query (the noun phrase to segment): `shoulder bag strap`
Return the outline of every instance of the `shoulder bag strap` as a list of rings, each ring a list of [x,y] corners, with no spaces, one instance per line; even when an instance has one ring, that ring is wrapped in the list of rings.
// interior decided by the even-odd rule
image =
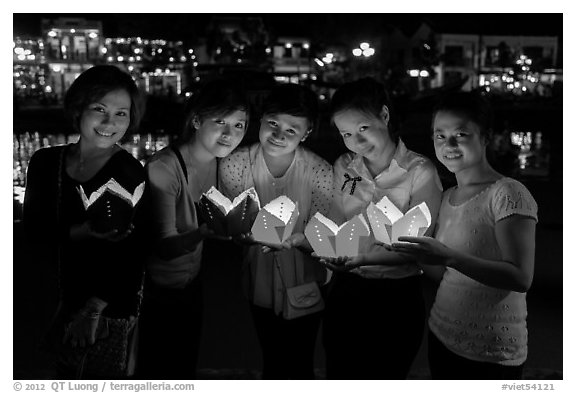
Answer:
[[[62,210],[62,180],[64,168],[65,154],[69,146],[64,146],[60,151],[58,163],[57,184],[56,209],[56,226],[58,233],[60,232],[62,223],[62,216],[61,218]],[[62,301],[63,297],[62,278],[61,279],[62,271],[61,263],[62,251],[62,240],[59,235],[57,238],[57,280],[59,303]]]
[[[176,156],[180,164],[184,174],[185,175],[186,183],[188,183],[188,174],[185,162],[181,153],[177,146],[173,145],[171,145],[171,148],[174,153]]]

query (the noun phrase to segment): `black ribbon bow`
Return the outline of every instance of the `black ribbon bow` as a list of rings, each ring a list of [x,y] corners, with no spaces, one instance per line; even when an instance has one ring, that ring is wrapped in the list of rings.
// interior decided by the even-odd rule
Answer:
[[[344,182],[341,188],[341,191],[344,191],[345,187],[348,182],[352,181],[352,185],[350,191],[350,195],[353,195],[355,191],[356,183],[361,181],[362,180],[362,176],[352,177],[347,173],[345,173],[344,176],[346,180]]]

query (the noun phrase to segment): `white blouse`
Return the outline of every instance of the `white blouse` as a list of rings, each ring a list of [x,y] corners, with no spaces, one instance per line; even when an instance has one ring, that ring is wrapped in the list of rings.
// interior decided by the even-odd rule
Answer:
[[[377,203],[386,195],[403,213],[425,201],[431,213],[432,222],[429,229],[430,233],[434,227],[440,205],[442,192],[442,186],[434,164],[429,159],[406,148],[400,139],[389,167],[373,178],[364,162],[363,157],[351,152],[346,153],[337,159],[334,165],[334,181],[335,185],[334,198],[330,213],[331,219],[340,224],[356,215],[361,213],[366,215],[366,209],[371,202]],[[421,274],[419,267],[414,263],[394,266],[363,266],[350,271],[366,278],[374,279],[387,278],[403,278],[415,275]],[[377,247],[372,232],[371,239],[368,246],[359,251],[366,254]]]
[[[268,170],[260,144],[249,146],[240,148],[222,160],[219,170],[221,185],[221,192],[229,198],[233,198],[252,186],[256,189],[262,207],[277,197],[285,195],[298,204],[299,216],[293,233],[303,233],[307,223],[317,211],[325,215],[329,212],[332,199],[333,183],[332,166],[314,153],[300,146],[296,150],[292,163],[284,175],[276,178]],[[245,282],[249,299],[257,306],[271,308],[278,314],[282,312],[285,293],[284,282],[287,288],[314,281],[325,282],[326,272],[325,268],[311,257],[297,249],[286,250],[263,254],[259,245],[247,247],[244,254]],[[276,263],[277,261],[281,272],[280,276]]]

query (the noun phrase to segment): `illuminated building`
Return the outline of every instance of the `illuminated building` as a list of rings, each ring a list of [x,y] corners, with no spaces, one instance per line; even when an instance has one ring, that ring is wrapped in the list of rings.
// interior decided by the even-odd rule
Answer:
[[[185,48],[182,41],[168,41],[160,39],[144,39],[140,37],[129,37],[123,38],[105,38],[105,44],[102,50],[102,56],[106,63],[121,66],[133,76],[137,84],[149,94],[157,95],[180,96],[185,86],[193,82],[188,78],[196,78],[198,73],[194,70],[198,64],[194,50]],[[192,72],[186,72],[186,66]]]
[[[314,71],[311,54],[310,39],[299,37],[279,37],[269,50],[272,55],[274,77],[278,82],[293,83],[298,83],[309,78]]]
[[[183,93],[183,87],[199,79],[196,69],[199,61],[193,48],[185,48],[182,41],[168,41],[160,39],[149,40],[138,37],[114,38],[103,38],[102,22],[88,20],[81,18],[42,19],[42,37],[15,37],[13,44],[13,77],[15,98],[23,102],[30,103],[55,104],[61,102],[67,89],[80,73],[97,64],[113,64],[130,73],[138,85],[147,92],[154,95],[179,96]]]
[[[100,61],[100,50],[102,46],[102,22],[76,18],[59,18],[57,19],[42,19],[42,38],[45,42],[46,60],[50,71],[49,82],[54,93],[60,98],[64,97],[65,92],[78,75]]]
[[[418,79],[429,78],[426,84],[419,87],[439,87],[464,81],[463,90],[469,90],[484,86],[489,91],[513,91],[520,94],[528,91],[537,92],[540,87],[549,86],[556,81],[562,81],[562,70],[557,68],[558,54],[559,50],[558,37],[551,36],[457,34],[448,33],[450,27],[445,27],[447,32],[437,33],[424,22],[408,41],[411,50],[407,51],[408,74]],[[433,47],[428,47],[429,52],[435,52],[438,62],[427,69],[418,67],[414,61],[415,55],[429,38],[433,37]],[[428,71],[428,76],[422,76],[422,69]],[[524,74],[520,77],[512,76],[519,73]],[[537,71],[537,75],[531,74]]]

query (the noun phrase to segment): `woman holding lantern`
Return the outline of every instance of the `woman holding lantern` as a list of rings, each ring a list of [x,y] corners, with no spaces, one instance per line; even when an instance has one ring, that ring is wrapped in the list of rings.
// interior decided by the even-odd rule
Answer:
[[[300,145],[312,132],[316,123],[318,108],[317,98],[313,92],[302,86],[288,84],[274,87],[265,100],[259,133],[259,143],[239,149],[225,159],[221,166],[222,190],[230,198],[235,197],[248,188],[255,187],[261,203],[265,205],[279,197],[284,196],[297,203],[299,214],[292,235],[281,244],[264,246],[252,243],[246,247],[244,260],[245,284],[259,341],[263,352],[263,379],[314,379],[313,361],[316,338],[321,319],[319,312],[293,319],[287,315],[287,292],[290,288],[306,284],[317,285],[325,282],[326,270],[309,256],[308,245],[303,233],[306,222],[317,212],[328,213],[332,195],[332,168],[326,161]]]
[[[87,355],[97,344],[103,346],[99,333],[107,326],[109,319],[130,321],[133,333],[139,302],[138,294],[142,280],[142,267],[137,234],[141,228],[132,226],[133,215],[139,208],[145,177],[142,165],[118,144],[127,132],[137,129],[143,114],[143,99],[131,76],[114,66],[95,66],[81,73],[66,92],[64,107],[74,130],[81,135],[77,143],[41,149],[32,156],[27,174],[27,187],[24,205],[24,221],[27,239],[35,250],[41,250],[40,259],[56,259],[59,291],[59,307],[45,341],[46,349],[56,354],[57,379],[109,377],[132,374],[134,370],[128,366],[114,375],[89,359],[79,363],[77,354],[82,350]],[[121,344],[108,348],[111,353],[122,352]],[[132,344],[131,334],[128,345]]]
[[[202,323],[202,294],[199,274],[204,239],[214,233],[204,225],[199,224],[196,205],[202,195],[213,186],[218,186],[218,161],[232,152],[242,140],[246,132],[249,115],[249,105],[245,92],[237,85],[229,81],[217,80],[208,83],[190,99],[186,107],[184,133],[179,142],[164,149],[153,156],[146,166],[148,185],[147,204],[149,215],[147,226],[150,239],[155,249],[146,260],[147,278],[142,316],[140,363],[139,375],[144,379],[195,379]]]
[[[354,258],[321,259],[324,264],[335,271],[327,301],[323,330],[327,364],[327,378],[332,379],[405,379],[419,349],[424,327],[424,304],[420,284],[421,271],[415,259],[390,251],[376,244],[372,233],[370,244],[359,251],[359,256]],[[393,118],[390,101],[383,85],[369,77],[344,85],[335,92],[331,104],[332,121],[340,133],[346,146],[352,151],[343,155],[334,163],[335,196],[329,217],[338,224],[364,213],[371,202],[376,203],[386,196],[403,213],[423,202],[427,204],[432,220],[429,231],[433,228],[440,203],[442,187],[434,165],[430,160],[409,150],[393,131],[390,123]],[[367,333],[369,343],[349,339]]]

